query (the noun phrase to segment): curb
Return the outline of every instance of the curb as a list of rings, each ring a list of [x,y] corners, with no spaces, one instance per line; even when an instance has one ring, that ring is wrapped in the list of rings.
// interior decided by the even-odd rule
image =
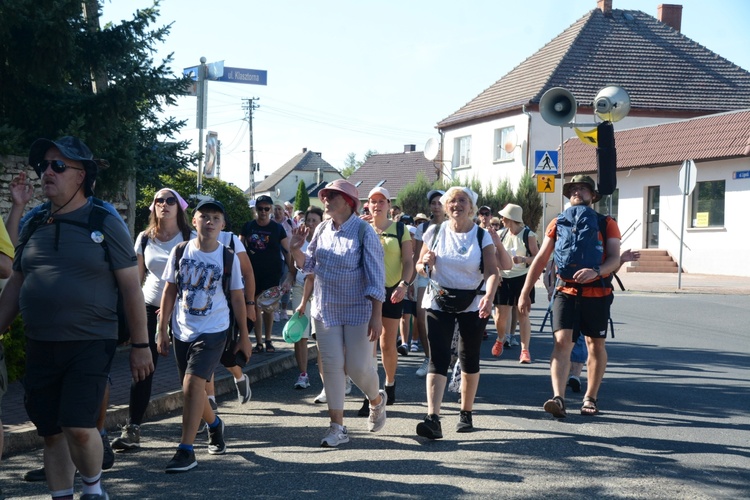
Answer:
[[[3,455],[11,455],[43,448],[44,440],[37,434],[36,427],[32,424],[21,427],[17,427],[10,431],[6,431],[4,435],[4,448]],[[272,358],[250,366],[242,370],[248,375],[251,384],[280,374],[289,369],[296,367],[296,361],[293,350],[287,350]],[[152,419],[182,408],[183,402],[182,389],[176,390],[153,395],[145,415],[145,419]],[[123,423],[127,421],[128,415],[128,405],[113,405],[108,408],[104,427],[109,431],[114,431]],[[236,390],[233,377],[227,370],[219,370],[215,377],[215,392],[217,397]],[[317,345],[308,345],[308,358],[314,361],[317,357]]]

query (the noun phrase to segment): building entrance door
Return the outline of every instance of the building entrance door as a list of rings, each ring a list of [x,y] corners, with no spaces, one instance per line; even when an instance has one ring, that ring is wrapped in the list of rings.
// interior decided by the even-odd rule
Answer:
[[[647,229],[646,248],[659,248],[659,208],[660,186],[648,186],[646,228]]]

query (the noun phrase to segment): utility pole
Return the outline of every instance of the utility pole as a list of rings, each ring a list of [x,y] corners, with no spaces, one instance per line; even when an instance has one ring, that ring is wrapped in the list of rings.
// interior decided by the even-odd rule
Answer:
[[[249,171],[250,193],[250,198],[255,199],[254,175],[256,168],[254,161],[253,132],[253,110],[258,109],[259,105],[255,104],[260,98],[255,97],[251,98],[243,98],[243,108],[247,113],[246,120],[248,121],[249,131],[249,158],[250,166]]]

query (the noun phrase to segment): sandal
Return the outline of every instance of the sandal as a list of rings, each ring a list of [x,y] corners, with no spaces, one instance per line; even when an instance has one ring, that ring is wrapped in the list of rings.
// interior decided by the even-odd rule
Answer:
[[[267,353],[275,353],[276,351],[271,341],[266,341],[265,345],[265,349]]]
[[[568,415],[566,413],[565,404],[563,398],[559,396],[556,396],[551,399],[545,402],[543,407],[545,411],[551,414],[556,418],[564,418]]]
[[[262,344],[260,343],[258,343],[254,348],[253,346],[252,353],[258,354],[264,352],[264,348]]]
[[[597,404],[597,399],[588,396],[583,398],[583,405],[581,409],[581,415],[590,416],[597,415],[599,412]]]

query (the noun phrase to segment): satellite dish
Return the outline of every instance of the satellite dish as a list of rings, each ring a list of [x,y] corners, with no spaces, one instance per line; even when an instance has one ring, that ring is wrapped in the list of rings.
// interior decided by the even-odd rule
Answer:
[[[438,142],[435,138],[431,138],[427,140],[427,141],[424,147],[423,155],[427,160],[432,161],[436,158],[439,152],[440,146]]]
[[[276,188],[275,193],[276,198],[279,198],[281,194],[281,192],[280,188]]]
[[[513,132],[509,133],[506,139],[506,143],[502,146],[506,153],[510,154],[514,151],[518,144],[518,139],[517,135],[514,130]]]

